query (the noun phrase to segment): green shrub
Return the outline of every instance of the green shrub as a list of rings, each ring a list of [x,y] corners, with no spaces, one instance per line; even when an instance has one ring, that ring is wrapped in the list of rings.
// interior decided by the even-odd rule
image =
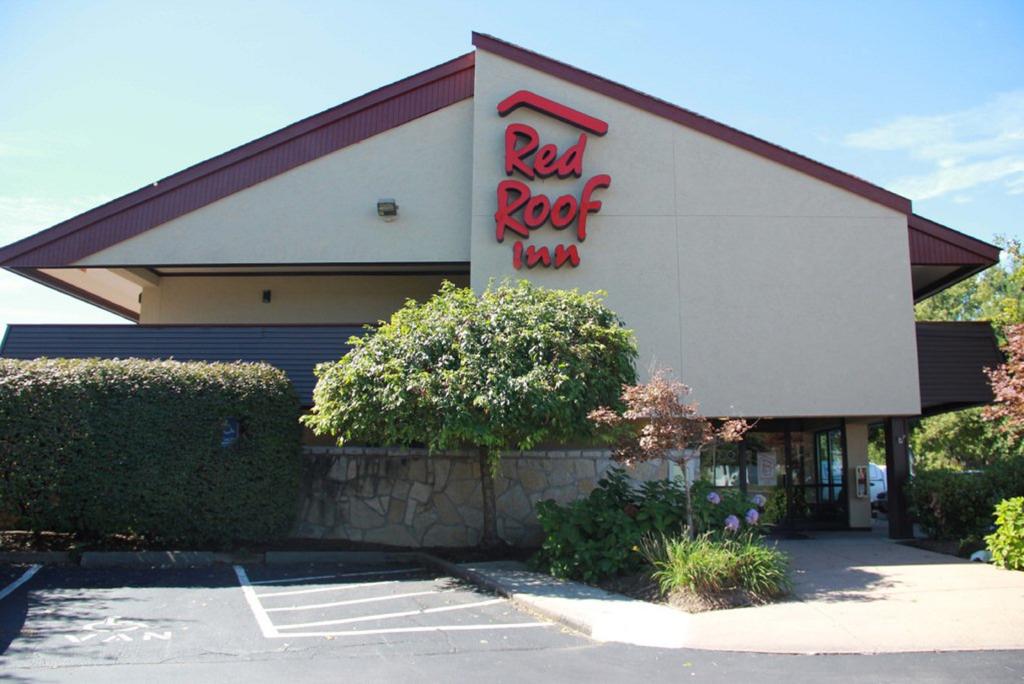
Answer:
[[[638,548],[644,535],[655,532],[668,534],[681,532],[685,524],[685,497],[681,487],[669,481],[647,482],[636,488],[623,469],[615,468],[607,473],[588,496],[564,506],[549,500],[538,504],[537,515],[546,535],[542,547],[532,560],[533,566],[555,576],[594,582],[613,575],[637,571],[644,564]]]
[[[686,503],[682,479],[649,481],[639,484],[631,480],[622,468],[612,468],[588,496],[564,506],[551,501],[539,502],[536,512],[545,536],[541,549],[532,560],[535,567],[556,576],[594,582],[611,576],[638,571],[645,563],[639,549],[643,539],[652,535],[675,535],[684,532],[686,521]],[[701,480],[693,484],[693,504],[695,525],[699,531],[724,532],[727,517],[735,516],[742,532],[752,534],[762,531],[760,520],[749,522],[760,515],[760,508],[738,490],[717,488]],[[713,503],[709,496],[713,492],[718,503]]]
[[[759,495],[745,496],[739,489],[717,487],[707,481],[699,480],[692,484],[694,519],[694,524],[697,535],[709,532],[717,532],[724,529],[730,516],[734,517],[741,530],[756,532],[762,531],[765,520],[761,514],[769,500],[764,497],[754,500]]]
[[[935,539],[958,540],[982,534],[991,524],[993,499],[989,479],[980,473],[965,472],[942,468],[918,470],[907,486],[908,501],[910,510],[927,534]]]
[[[214,364],[135,360],[48,360],[20,361],[0,359],[0,509],[27,529],[82,533],[86,535],[133,534],[166,541],[204,543],[273,538],[286,532],[293,521],[298,497],[299,442],[298,401],[284,373],[266,364]],[[224,448],[220,443],[227,418],[236,418],[240,427],[238,441]]]
[[[1024,456],[1014,456],[1001,459],[995,462],[984,472],[995,501],[1001,501],[1005,499],[1024,496]]]
[[[788,556],[774,548],[764,545],[758,536],[748,533],[730,537],[719,533],[707,533],[694,539],[686,537],[664,538],[646,542],[643,546],[644,556],[654,569],[654,575],[664,595],[683,588],[704,597],[736,591],[744,591],[754,600],[765,601],[784,595],[792,589],[788,571]]]
[[[995,508],[996,531],[985,538],[995,564],[1008,569],[1017,570],[1024,570],[1024,497],[1014,497],[1000,502]]]
[[[980,539],[991,530],[993,523],[993,507],[1001,500],[1024,495],[1024,457],[1014,456],[997,460],[983,472],[957,470],[946,468],[920,469],[908,484],[907,493],[911,512],[928,535],[938,539],[967,540],[969,546]]]
[[[762,519],[763,523],[768,524],[774,524],[786,519],[787,513],[787,506],[786,489],[783,487],[775,487],[768,496],[765,506],[765,513]]]

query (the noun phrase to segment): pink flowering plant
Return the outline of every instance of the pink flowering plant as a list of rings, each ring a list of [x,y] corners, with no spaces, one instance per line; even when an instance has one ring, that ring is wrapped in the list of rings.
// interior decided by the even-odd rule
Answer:
[[[698,530],[691,487],[688,462],[699,458],[704,450],[715,445],[739,441],[752,426],[747,421],[736,419],[713,419],[702,414],[697,403],[686,400],[692,389],[675,379],[665,369],[657,369],[647,383],[623,386],[621,397],[622,411],[602,406],[589,414],[589,418],[614,445],[613,456],[626,465],[657,459],[667,459],[676,462],[683,471],[683,488],[686,500],[686,518],[689,535],[694,539]]]
[[[717,487],[708,482],[701,480],[692,485],[694,515],[693,519],[697,534],[709,533],[714,536],[744,534],[762,534],[770,516],[766,515],[767,498],[760,494],[745,496],[739,489]]]

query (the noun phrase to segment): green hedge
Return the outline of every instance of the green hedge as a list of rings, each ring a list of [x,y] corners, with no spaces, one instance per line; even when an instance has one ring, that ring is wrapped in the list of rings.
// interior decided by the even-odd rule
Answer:
[[[907,485],[907,493],[910,510],[927,534],[932,538],[952,540],[979,540],[991,529],[994,522],[993,510],[996,503],[1004,499],[1024,495],[1024,457],[1014,456],[997,461],[982,472],[953,470],[948,468],[920,469]]]
[[[285,374],[266,364],[217,364],[135,360],[49,360],[19,361],[0,358],[0,516],[24,529],[75,532],[86,535],[133,534],[166,541],[208,544],[269,539],[286,533],[293,522],[298,498],[300,434],[298,400]],[[232,417],[240,424],[238,441],[231,446],[221,446],[224,422]]]

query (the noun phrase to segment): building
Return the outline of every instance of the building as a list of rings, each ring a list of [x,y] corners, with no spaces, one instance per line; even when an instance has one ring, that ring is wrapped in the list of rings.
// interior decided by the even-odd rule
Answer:
[[[528,278],[544,286],[605,290],[608,304],[638,333],[641,369],[666,365],[692,387],[706,415],[760,418],[757,430],[741,446],[709,455],[700,468],[720,485],[786,493],[792,521],[860,528],[871,525],[866,476],[869,425],[885,424],[892,536],[908,534],[900,488],[908,472],[906,419],[985,402],[992,398],[981,368],[1000,361],[990,328],[973,324],[915,324],[913,304],[998,262],[998,248],[914,214],[909,200],[861,179],[663,101],[486,35],[473,34],[475,51],[289,126],[0,249],[2,267],[126,317],[138,326],[11,326],[0,353],[9,356],[123,356],[270,360],[290,373],[308,404],[314,363],[338,357],[361,324],[388,317],[407,298],[427,298],[445,279],[483,289],[491,279]],[[361,497],[360,509],[318,513],[307,533],[402,543],[472,543],[473,520],[467,520],[462,493],[440,496],[467,464],[452,460],[442,474],[417,475],[421,455],[406,452],[375,468],[373,493]],[[548,496],[569,497],[588,487],[606,460],[576,451],[545,455],[561,465],[511,464],[505,493],[506,535],[525,541],[533,500]],[[331,468],[309,476],[350,483],[366,469],[350,454],[332,453]],[[331,508],[321,491],[317,506]]]

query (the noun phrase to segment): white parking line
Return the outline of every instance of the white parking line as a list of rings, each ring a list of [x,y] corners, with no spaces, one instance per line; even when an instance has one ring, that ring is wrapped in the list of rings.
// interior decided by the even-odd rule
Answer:
[[[249,582],[253,585],[273,584],[295,582],[316,580],[320,579],[358,577],[383,575],[406,574],[422,571],[423,567],[416,567],[406,569],[369,571],[304,577],[286,578],[253,581]]]
[[[329,608],[444,593],[436,589],[307,605],[288,605],[265,609],[261,600],[269,597],[302,595],[318,592],[393,584],[401,580],[387,580],[337,585],[307,589],[281,591],[258,595],[244,567],[235,565],[234,569],[244,596],[264,637],[269,639],[294,638],[322,638],[344,636],[365,636],[408,633],[500,630],[547,627],[554,623],[542,622],[467,624],[431,626],[417,625],[402,627],[363,629],[354,629],[347,631],[298,631],[312,628],[382,620],[476,608],[506,602],[502,597],[462,604],[450,605],[406,611],[285,625],[275,625],[269,613]],[[343,577],[416,572],[423,568],[340,574],[333,577]],[[326,579],[318,576],[310,578],[290,578],[283,581],[294,581]],[[263,581],[269,583],[277,580]]]
[[[459,610],[495,604],[504,602],[503,598],[497,598],[476,602],[456,605],[399,612],[372,615],[349,618],[285,625],[280,625],[276,629],[293,629],[344,624],[387,619]]]
[[[331,578],[337,577],[334,574],[300,577],[264,580],[254,580],[250,583],[254,585],[270,584],[294,582],[306,581]]]
[[[554,623],[542,622],[490,624],[478,625],[455,625],[425,626],[345,631],[313,632],[290,632],[276,635],[277,638],[316,637],[358,636],[438,631],[473,631],[549,627],[554,626]]]
[[[34,564],[27,569],[19,578],[0,591],[0,600],[5,598],[31,579],[42,567],[40,564]]]
[[[245,570],[240,565],[233,566],[245,597],[253,613],[257,623],[262,633],[265,638],[273,638],[279,635],[272,622],[269,617],[263,609]]]
[[[343,584],[307,589],[283,591],[268,593],[263,593],[256,595],[262,599],[267,598],[298,595],[327,592],[390,584],[398,583],[398,580],[388,580],[386,581],[359,583]]]
[[[437,590],[423,591],[382,596],[316,604],[270,608],[265,608],[266,613],[305,610],[326,608],[359,604],[426,595],[441,593]]]

